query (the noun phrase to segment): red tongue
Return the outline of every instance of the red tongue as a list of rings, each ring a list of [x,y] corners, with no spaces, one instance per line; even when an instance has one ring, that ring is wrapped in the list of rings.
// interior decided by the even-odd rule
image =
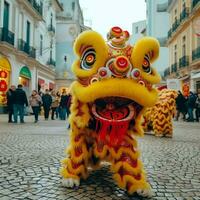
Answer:
[[[98,132],[98,141],[101,141],[110,145],[111,146],[116,146],[121,144],[128,129],[129,123],[129,121],[124,121],[116,122],[118,121],[109,122],[105,120],[100,119],[99,118],[97,123],[100,125],[100,128]]]

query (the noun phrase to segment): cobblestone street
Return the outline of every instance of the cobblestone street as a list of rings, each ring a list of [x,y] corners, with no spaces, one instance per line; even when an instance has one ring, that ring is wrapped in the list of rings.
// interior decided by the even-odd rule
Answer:
[[[61,178],[58,171],[60,166],[60,161],[64,156],[64,150],[68,143],[68,135],[66,122],[56,120],[52,121],[44,121],[41,119],[38,124],[34,124],[31,117],[26,117],[26,124],[8,124],[7,119],[5,115],[0,115],[0,200],[24,199],[41,200],[50,199],[54,200],[59,199],[79,199],[84,200],[95,199],[116,200],[141,199],[138,197],[130,197],[122,190],[115,185],[107,166],[105,166],[100,170],[91,173],[87,181],[82,181],[80,188],[68,189],[61,186]],[[149,181],[154,191],[154,197],[151,199],[166,200],[200,199],[200,123],[195,123],[175,122],[174,139],[164,138],[157,138],[148,134],[143,138],[139,139],[139,145],[142,152],[142,157]]]

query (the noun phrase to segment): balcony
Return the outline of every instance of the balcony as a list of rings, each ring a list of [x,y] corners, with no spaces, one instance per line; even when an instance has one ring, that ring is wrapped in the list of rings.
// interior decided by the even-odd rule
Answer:
[[[171,37],[172,33],[172,29],[170,27],[170,30],[168,32],[168,39]]]
[[[55,68],[56,64],[55,59],[54,61],[51,57],[47,62],[47,65],[54,66]]]
[[[180,23],[179,24],[179,20],[177,20],[173,23],[172,28],[172,33],[176,31]]]
[[[26,10],[37,20],[39,21],[43,20],[43,4],[41,0],[40,1],[34,0],[17,0],[19,4],[23,5]],[[38,3],[39,2],[41,3]]]
[[[196,60],[200,59],[200,47],[196,48],[194,51],[193,49],[192,56],[192,61],[196,61]]]
[[[172,73],[177,72],[177,68],[178,64],[176,63],[175,63],[171,65],[171,71]]]
[[[41,1],[39,5],[39,2],[38,4],[36,0],[28,0],[28,1],[37,12],[42,16],[43,16],[43,5]]]
[[[14,46],[14,35],[15,37],[14,33],[13,33],[4,27],[2,28],[0,28],[0,41],[3,41],[8,43]]]
[[[192,9],[194,9],[197,5],[198,4],[200,3],[200,0],[193,0],[192,3]]]
[[[183,57],[179,59],[179,68],[184,68],[188,66],[189,64],[189,56],[183,56]]]
[[[188,18],[189,14],[189,8],[184,8],[180,15],[180,22],[182,22],[186,19]]]
[[[36,58],[36,49],[30,46],[24,41],[21,39],[19,39],[18,42],[18,49],[21,51],[26,52],[24,53],[29,54],[27,55],[33,58]]]
[[[168,68],[164,70],[164,77],[166,77],[170,75],[170,68]]]
[[[48,26],[48,31],[51,33],[55,34],[55,28],[52,24]]]

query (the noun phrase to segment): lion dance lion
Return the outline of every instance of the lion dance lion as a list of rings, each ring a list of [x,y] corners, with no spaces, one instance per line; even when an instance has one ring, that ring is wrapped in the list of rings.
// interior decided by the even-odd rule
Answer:
[[[116,181],[119,187],[127,190],[129,194],[137,193],[142,196],[151,196],[151,190],[150,186],[146,179],[141,160],[139,158],[139,153],[135,136],[139,136],[143,135],[143,130],[140,122],[145,108],[154,105],[157,99],[157,91],[153,88],[153,84],[160,82],[160,76],[151,65],[157,58],[159,54],[159,44],[157,40],[149,37],[145,37],[139,40],[133,47],[127,44],[130,34],[119,27],[113,27],[108,34],[108,42],[104,41],[103,37],[96,32],[92,31],[86,31],[80,34],[74,44],[74,50],[78,58],[73,64],[72,71],[78,79],[71,84],[72,103],[71,108],[71,114],[69,119],[71,128],[70,133],[70,144],[67,150],[68,156],[62,162],[61,174],[63,177],[63,184],[68,187],[79,186],[81,178],[85,180],[88,176],[88,167],[97,168],[102,160],[110,161],[114,180]]]
[[[144,121],[143,126],[145,131],[147,131],[147,132],[152,130],[154,135],[160,137],[172,137],[173,135],[173,131],[172,120],[175,114],[176,110],[176,104],[177,92],[174,90],[169,89],[165,89],[160,91],[158,95],[158,99],[156,103],[153,107],[147,108],[147,109],[144,114]]]

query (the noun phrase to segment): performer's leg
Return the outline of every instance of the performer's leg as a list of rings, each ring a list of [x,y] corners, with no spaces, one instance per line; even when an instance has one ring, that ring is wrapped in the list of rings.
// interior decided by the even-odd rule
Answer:
[[[80,183],[80,178],[86,179],[88,175],[87,171],[88,159],[89,154],[87,148],[85,140],[84,133],[79,132],[79,129],[73,128],[73,132],[74,131],[77,133],[71,132],[71,139],[69,148],[67,149],[68,157],[63,160],[62,161],[62,167],[60,171],[60,172],[64,179],[63,180],[63,185],[69,187],[78,186]]]
[[[137,193],[142,196],[150,196],[152,195],[150,186],[147,182],[143,168],[142,163],[139,159],[139,153],[137,149],[137,141],[129,136],[127,136],[122,147],[118,148],[112,148],[111,153],[113,157],[113,161],[112,163],[111,170],[114,174],[113,177],[119,186],[119,187],[127,190],[129,194]]]

